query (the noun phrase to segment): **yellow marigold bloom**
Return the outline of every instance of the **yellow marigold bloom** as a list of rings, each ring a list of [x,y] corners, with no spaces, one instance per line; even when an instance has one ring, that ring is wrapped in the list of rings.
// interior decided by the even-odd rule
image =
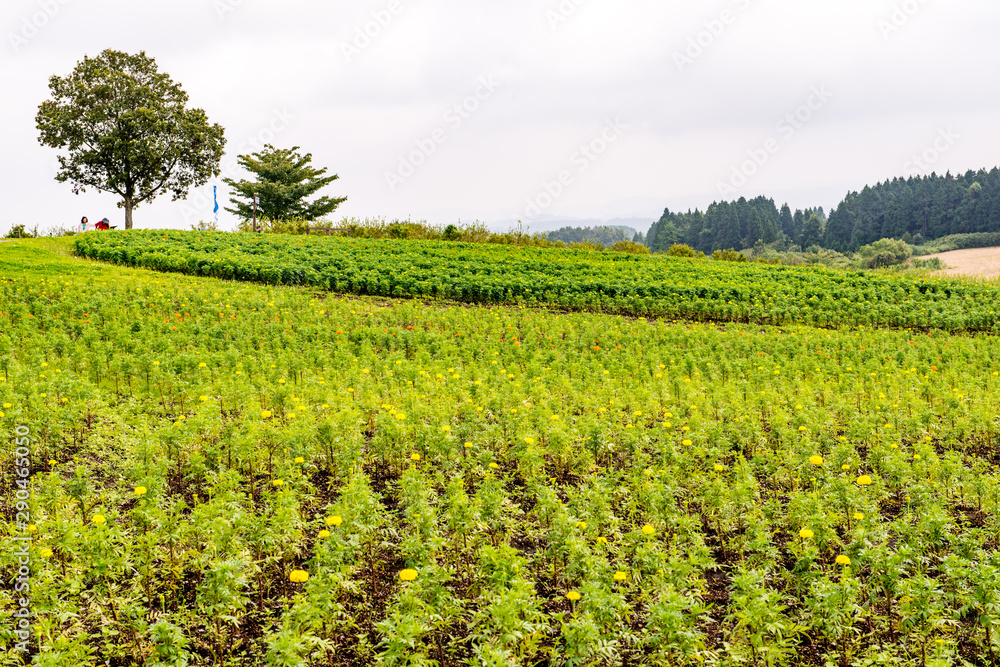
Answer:
[[[443,432],[449,432],[451,429],[452,428],[448,425],[444,425],[441,429]]]
[[[304,463],[304,457],[299,456],[294,459],[294,462],[299,464]]]
[[[47,462],[50,466],[54,466],[57,465],[57,461],[51,459]]]
[[[862,475],[857,478],[856,484],[863,486],[871,485],[872,481],[871,477],[867,475]]]
[[[575,591],[571,591],[566,594],[566,598],[570,600],[575,602],[581,599],[581,594]]]
[[[595,541],[596,543],[601,544],[607,544],[607,540],[606,538],[602,536],[603,537],[597,537]]]
[[[627,578],[627,574],[623,571],[619,571],[614,574],[614,579],[617,581],[623,581]]]
[[[798,431],[803,432],[807,430],[805,426],[800,426],[798,429]]]
[[[410,455],[410,459],[414,461],[418,461],[422,458],[421,457],[419,453],[413,453]]]
[[[200,395],[202,396],[199,396],[199,400],[204,402],[209,400],[209,397],[204,395]]]
[[[37,526],[33,524],[29,524],[26,528],[28,532],[36,532],[37,530]]]
[[[720,472],[724,470],[724,466],[720,464],[715,464],[713,469],[717,472]]]
[[[846,471],[850,470],[850,465],[848,464],[843,464],[841,467],[842,470]]]
[[[810,463],[815,466],[819,466],[823,464],[824,460],[822,456],[818,455],[814,455],[809,458]]]
[[[402,581],[413,581],[417,579],[418,573],[416,570],[410,569],[405,569],[399,572],[399,576]]]
[[[864,513],[857,512],[853,514],[853,518],[855,521],[859,521],[863,520],[865,517]]]
[[[199,368],[203,368],[207,367],[207,364],[205,362],[201,362],[200,364],[199,362]]]
[[[802,528],[799,533],[800,538],[807,539],[814,537],[814,532],[811,530],[806,528]]]
[[[647,535],[653,535],[655,532],[655,530],[651,525],[647,524],[641,528],[641,532]]]
[[[920,460],[921,458],[922,457],[918,454],[914,454],[913,457],[914,460]]]
[[[535,444],[535,439],[531,437],[525,437],[524,440],[527,444]]]
[[[850,558],[845,555],[838,555],[835,560],[838,565],[847,566],[851,564]]]
[[[492,461],[489,465],[489,468],[494,469],[498,469],[499,467],[497,463],[493,462]]]
[[[275,486],[282,486],[285,482],[281,479],[276,479],[271,482]]]
[[[263,419],[267,419],[271,417],[272,416],[272,412],[267,410],[262,410],[261,412],[261,416]]]
[[[308,572],[301,570],[293,570],[289,576],[290,581],[296,583],[303,583],[307,581],[309,577]]]
[[[318,534],[320,538],[325,538],[330,536],[331,535],[330,531],[324,529],[318,532]]]
[[[100,525],[105,523],[106,519],[103,515],[95,514],[91,520],[94,524]]]
[[[143,486],[136,486],[134,490],[135,495],[142,496],[140,495],[145,495],[147,492],[147,488]]]
[[[342,516],[336,515],[331,517],[327,517],[325,520],[326,524],[330,526],[338,526],[342,524]]]
[[[54,552],[50,549],[48,548],[44,548],[40,551],[39,555],[43,558],[48,558],[52,556]]]
[[[693,444],[691,440],[689,439],[684,439],[681,443],[685,446],[690,446]]]
[[[580,521],[576,523],[576,527],[579,528],[585,529],[587,527],[587,523],[583,521]]]

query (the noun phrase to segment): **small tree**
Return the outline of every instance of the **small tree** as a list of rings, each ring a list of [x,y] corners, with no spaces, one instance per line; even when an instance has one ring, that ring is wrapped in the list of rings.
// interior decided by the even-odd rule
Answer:
[[[262,152],[238,156],[239,164],[256,176],[255,181],[227,179],[223,181],[236,191],[230,198],[236,207],[225,209],[245,220],[253,215],[253,198],[256,193],[259,201],[257,216],[276,221],[285,221],[293,219],[314,220],[332,212],[348,198],[321,197],[310,203],[305,200],[338,178],[336,174],[324,177],[327,168],[317,169],[311,166],[312,154],[300,155],[298,146],[288,149],[277,149],[267,144]]]
[[[95,58],[85,57],[67,77],[52,76],[49,83],[52,98],[40,104],[36,119],[40,144],[68,151],[58,157],[60,168],[55,180],[72,183],[74,193],[84,192],[87,187],[117,194],[122,198],[118,205],[125,210],[125,228],[132,229],[132,213],[136,207],[166,192],[172,193],[174,200],[184,198],[190,187],[202,185],[218,173],[225,143],[223,127],[209,123],[203,109],[187,109],[188,95],[169,76],[158,71],[155,61],[141,52],[137,56],[107,49]]]

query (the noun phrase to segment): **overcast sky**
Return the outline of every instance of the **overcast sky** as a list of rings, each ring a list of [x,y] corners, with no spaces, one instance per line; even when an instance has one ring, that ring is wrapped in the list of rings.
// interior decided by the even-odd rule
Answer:
[[[269,142],[279,147],[300,146],[339,177],[327,194],[349,198],[334,215],[408,217],[442,223],[478,219],[504,228],[519,219],[539,227],[546,216],[607,219],[630,216],[657,219],[664,209],[704,208],[715,199],[764,194],[797,207],[835,205],[848,191],[895,176],[985,168],[1000,165],[1000,3],[994,0],[356,0],[350,2],[238,0],[2,0],[0,167],[4,210],[0,233],[13,224],[72,225],[83,215],[124,224],[115,196],[90,192],[78,196],[54,179],[57,151],[38,145],[34,117],[52,74],[67,75],[81,58],[108,48],[149,54],[227,134],[226,175],[241,176],[234,159]],[[192,191],[186,203],[163,197],[135,211],[136,227],[183,227],[213,216],[210,185]],[[219,184],[220,206],[228,205],[226,188]],[[220,211],[222,226],[232,227],[233,217]]]

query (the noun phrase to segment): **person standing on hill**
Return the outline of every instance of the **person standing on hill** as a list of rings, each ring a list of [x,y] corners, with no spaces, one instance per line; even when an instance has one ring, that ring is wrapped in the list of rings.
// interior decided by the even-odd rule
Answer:
[[[84,232],[87,231],[88,223],[88,218],[85,216],[81,218],[81,227],[80,232]]]

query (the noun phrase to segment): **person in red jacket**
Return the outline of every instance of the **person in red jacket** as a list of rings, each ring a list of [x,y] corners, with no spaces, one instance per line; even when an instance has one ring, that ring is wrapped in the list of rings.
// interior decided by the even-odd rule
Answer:
[[[110,228],[108,219],[104,218],[95,225],[96,230],[107,230]]]

